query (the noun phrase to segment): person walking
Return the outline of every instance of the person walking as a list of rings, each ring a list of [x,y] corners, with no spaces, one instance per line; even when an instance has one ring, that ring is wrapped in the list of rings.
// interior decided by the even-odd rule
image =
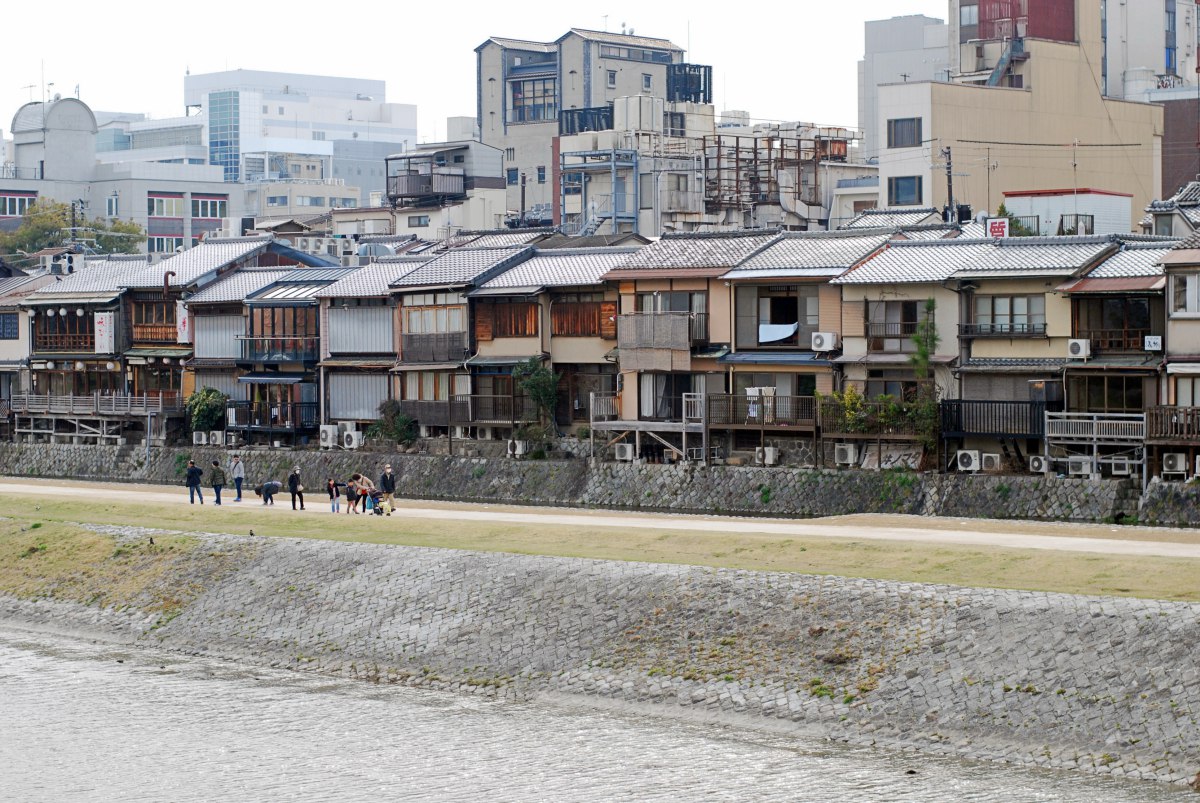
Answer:
[[[276,480],[267,480],[254,489],[257,494],[261,495],[263,499],[263,505],[274,505],[274,495],[282,490],[282,483]]]
[[[234,455],[230,464],[229,475],[233,480],[236,492],[236,497],[234,501],[238,502],[242,501],[242,486],[245,476],[245,469],[239,455]]]
[[[298,497],[300,504],[299,510],[305,509],[303,492],[305,490],[300,477],[300,470],[299,466],[295,466],[292,472],[287,479],[287,484],[291,497],[293,510],[296,510],[296,502]]]
[[[210,475],[210,484],[213,489],[215,498],[215,505],[222,505],[221,496],[222,488],[227,484],[227,476],[225,471],[221,468],[218,460],[213,460]]]
[[[382,499],[386,515],[390,516],[392,511],[393,503],[393,496],[396,489],[396,477],[392,470],[391,464],[385,464],[384,468],[379,481],[378,487],[382,494]]]
[[[340,512],[341,484],[338,483],[331,477],[327,479],[327,491],[329,495],[331,508],[331,512],[336,514]]]
[[[196,466],[194,460],[189,460],[187,464],[186,478],[185,483],[189,491],[189,500],[190,504],[195,504],[196,498],[199,498],[200,504],[204,503],[201,487],[201,479],[203,475],[203,470]]]

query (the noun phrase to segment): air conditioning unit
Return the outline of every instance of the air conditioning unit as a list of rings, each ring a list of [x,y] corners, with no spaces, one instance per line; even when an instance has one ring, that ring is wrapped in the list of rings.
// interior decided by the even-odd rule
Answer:
[[[1001,455],[997,453],[985,453],[981,455],[981,467],[983,471],[988,471],[993,472],[1001,470]]]
[[[1184,453],[1164,453],[1162,463],[1164,473],[1171,473],[1186,474],[1188,466],[1187,455]]]
[[[336,423],[338,434],[338,440],[340,441],[343,434],[347,432],[354,432],[357,428],[357,421],[340,421]]]
[[[452,432],[453,438],[461,440],[471,439],[470,427],[466,426],[454,426]]]
[[[1092,458],[1088,457],[1070,457],[1068,460],[1068,474],[1075,476],[1091,475],[1093,472],[1093,465]]]
[[[1082,339],[1068,339],[1068,353],[1071,358],[1086,359],[1091,357],[1091,345],[1090,340]]]
[[[425,425],[420,425],[418,430],[420,438],[429,438],[433,437],[433,427]]]
[[[208,437],[209,433],[204,431],[193,432],[193,445],[206,445],[208,441]]]
[[[979,471],[981,463],[979,450],[957,450],[956,464],[959,470],[967,472],[975,472]]]
[[[488,427],[476,427],[476,437],[480,440],[495,440],[495,429]]]
[[[227,447],[237,447],[241,445],[241,436],[237,432],[226,431],[225,435]]]
[[[1128,476],[1133,474],[1133,468],[1134,464],[1132,461],[1122,458],[1117,458],[1112,461],[1111,466],[1111,473],[1115,476]]]
[[[635,453],[634,444],[624,443],[619,443],[614,446],[614,456],[617,461],[628,462],[632,462],[635,458]]]
[[[528,441],[524,440],[510,439],[507,442],[507,453],[509,457],[520,457],[525,455],[528,450]]]
[[[1042,455],[1031,455],[1029,458],[1029,469],[1031,473],[1048,473],[1051,469],[1051,461],[1046,457]]]
[[[830,332],[814,332],[811,336],[811,350],[817,352],[823,352],[832,350],[837,347],[837,337],[836,333]]]
[[[755,448],[755,462],[760,465],[776,465],[778,462],[778,449],[775,447],[760,447]]]
[[[215,430],[209,432],[208,439],[209,445],[218,446],[224,445],[225,439],[224,431]]]
[[[347,431],[342,434],[342,444],[343,448],[350,450],[360,449],[363,444],[364,434],[356,430]]]
[[[1144,351],[1162,351],[1162,335],[1158,336],[1144,336]]]
[[[858,461],[858,448],[856,444],[835,444],[835,463],[838,465],[855,465]]]
[[[336,448],[339,442],[339,426],[335,424],[320,425],[320,437],[319,439],[320,447],[324,449],[331,449]]]

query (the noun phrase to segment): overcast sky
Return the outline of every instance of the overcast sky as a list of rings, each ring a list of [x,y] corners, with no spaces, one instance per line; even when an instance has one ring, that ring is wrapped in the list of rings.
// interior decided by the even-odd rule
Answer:
[[[56,3],[8,2],[3,10],[5,65],[0,72],[0,127],[8,137],[12,117],[23,103],[56,93],[79,97],[95,110],[138,112],[157,118],[183,116],[183,75],[241,68],[386,80],[388,101],[417,104],[419,141],[444,139],[446,116],[475,115],[475,48],[491,35],[549,41],[576,27],[619,32],[623,25],[641,35],[665,38],[688,50],[687,61],[714,67],[714,103],[718,109],[744,109],[756,120],[796,120],[831,125],[857,126],[857,62],[863,54],[863,21],[912,14],[946,18],[947,0],[804,0],[790,4],[609,2],[591,5],[478,2],[435,3],[241,2],[168,3],[131,0],[109,4],[71,0]]]

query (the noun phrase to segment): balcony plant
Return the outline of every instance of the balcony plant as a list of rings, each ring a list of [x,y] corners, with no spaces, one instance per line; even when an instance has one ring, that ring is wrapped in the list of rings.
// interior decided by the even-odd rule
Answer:
[[[936,451],[939,431],[939,389],[932,375],[932,359],[940,342],[936,324],[936,299],[930,298],[925,301],[924,314],[911,338],[916,349],[910,358],[918,383],[907,401],[907,413],[914,432],[927,453]]]
[[[382,402],[378,407],[379,419],[367,428],[366,437],[373,438],[380,438],[397,443],[408,445],[412,444],[416,439],[417,429],[415,420],[404,412],[399,401],[390,399]]]
[[[210,387],[205,387],[196,391],[189,396],[185,403],[186,416],[190,430],[194,432],[201,432],[224,428],[228,396],[220,391]]]

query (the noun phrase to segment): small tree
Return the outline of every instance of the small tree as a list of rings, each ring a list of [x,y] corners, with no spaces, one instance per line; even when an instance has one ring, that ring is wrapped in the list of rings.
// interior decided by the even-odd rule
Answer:
[[[1039,233],[1023,223],[1015,216],[1007,210],[1005,204],[1001,203],[997,210],[997,217],[1007,218],[1009,222],[1009,236],[1014,237],[1022,237],[1035,236]]]
[[[189,396],[185,404],[189,426],[192,432],[213,430],[222,428],[225,420],[226,412],[227,395],[211,387],[204,387]]]
[[[540,358],[533,357],[516,365],[513,370],[513,380],[520,389],[536,406],[540,425],[553,425],[554,413],[558,398],[558,384],[562,376],[553,372],[545,366]]]
[[[925,301],[923,318],[917,323],[912,338],[915,350],[910,359],[918,382],[913,397],[909,401],[909,417],[925,449],[933,449],[937,447],[939,393],[936,381],[932,374],[932,361],[940,341],[936,323],[936,299],[929,298]]]
[[[369,437],[380,437],[400,443],[408,444],[413,442],[416,438],[417,429],[415,420],[404,412],[399,401],[393,400],[386,400],[379,405],[378,411],[380,418],[368,428],[367,433]]]

